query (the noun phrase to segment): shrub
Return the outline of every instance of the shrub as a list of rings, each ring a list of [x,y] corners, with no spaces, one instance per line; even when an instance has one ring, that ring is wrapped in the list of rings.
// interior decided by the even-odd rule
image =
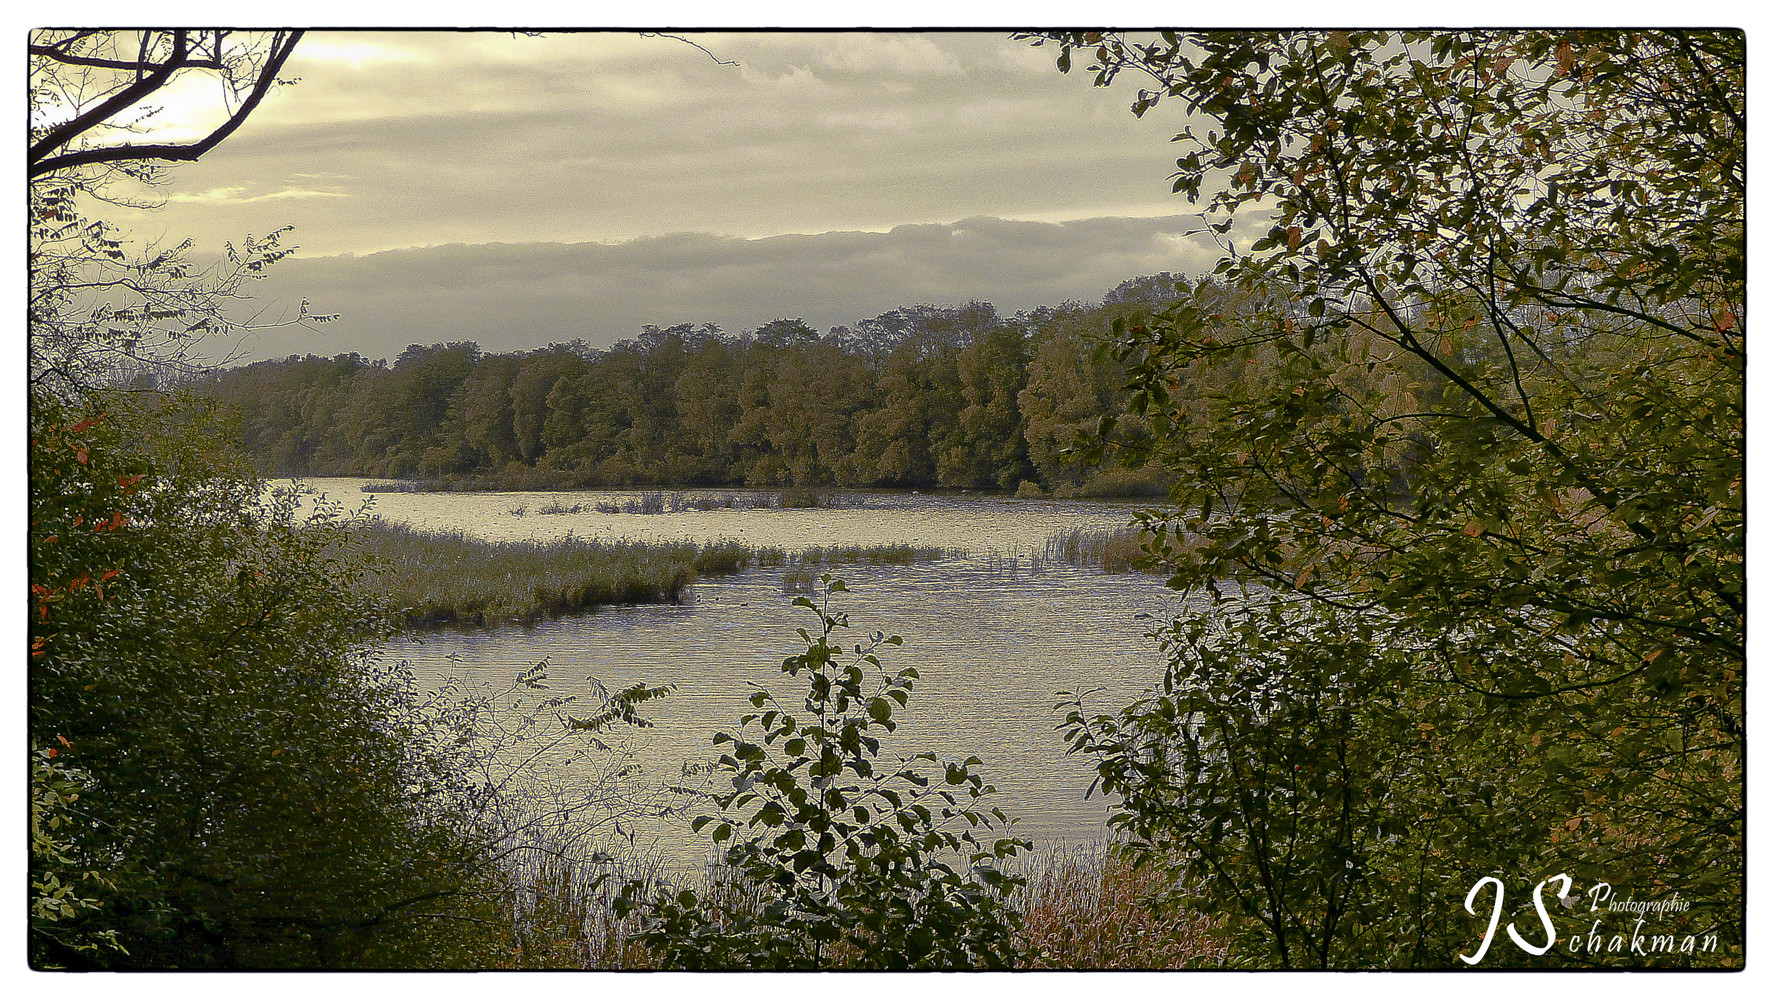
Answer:
[[[77,795],[79,822],[55,824],[53,849],[33,856],[34,910],[30,955],[34,966],[141,968],[436,967],[476,964],[494,947],[482,904],[491,885],[487,845],[451,796],[432,794],[454,780],[428,753],[406,678],[371,655],[378,617],[363,596],[350,564],[337,559],[339,529],[325,520],[300,521],[290,494],[261,506],[261,484],[218,456],[217,436],[205,410],[98,397],[88,409],[40,397],[32,409],[30,740],[67,772],[44,775],[38,790]],[[103,872],[52,915],[36,905],[84,872]]]
[[[978,758],[946,762],[927,752],[880,769],[881,734],[894,731],[893,711],[906,705],[917,671],[909,667],[889,673],[875,653],[902,640],[876,632],[847,654],[834,634],[849,627],[847,615],[829,611],[830,596],[847,588],[824,575],[825,607],[804,596],[793,602],[819,616],[819,633],[800,630],[807,649],[782,661],[782,671],[809,684],[804,700],[791,708],[760,687],[750,699],[759,712],[741,717],[742,735],[716,734],[714,743],[731,747],[719,760],[732,790],[710,796],[717,811],[691,824],[725,848],[726,884],[720,892],[669,891],[631,882],[618,902],[620,915],[640,914],[639,937],[668,967],[688,969],[817,969],[841,967],[903,969],[1011,968],[1020,918],[1010,899],[1024,881],[1000,867],[1029,844],[1016,838],[979,839],[1010,820],[982,801],[994,791],[974,771]]]

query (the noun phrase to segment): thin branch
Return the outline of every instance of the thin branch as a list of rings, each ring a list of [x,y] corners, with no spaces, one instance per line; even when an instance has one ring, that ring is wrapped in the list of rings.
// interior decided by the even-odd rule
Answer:
[[[722,59],[700,44],[684,36],[663,32],[648,31],[640,33],[641,37],[646,38],[656,37],[670,39],[685,43],[700,50],[718,65],[736,67],[740,65],[737,61]]]
[[[31,176],[35,177],[44,172],[40,167],[43,160],[56,150],[64,148],[68,143],[166,85],[175,71],[186,64],[188,52],[187,34],[181,30],[173,33],[173,53],[155,71],[119,91],[110,98],[49,132],[29,149],[29,158],[32,164]]]
[[[185,57],[185,32],[178,32],[176,54],[162,69],[127,88],[92,111],[53,131],[32,148],[30,177],[37,177],[57,170],[94,164],[140,159],[195,160],[232,134],[256,108],[275,82],[278,74],[304,32],[298,30],[274,39],[272,50],[251,93],[227,120],[203,140],[187,145],[172,143],[135,145],[131,144],[86,149],[50,156],[53,150],[64,148],[69,141],[164,85],[174,69],[192,65]]]

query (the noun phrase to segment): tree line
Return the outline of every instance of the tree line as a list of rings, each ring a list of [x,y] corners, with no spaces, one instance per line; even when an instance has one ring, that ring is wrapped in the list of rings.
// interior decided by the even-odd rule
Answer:
[[[625,487],[639,485],[730,486],[821,485],[1014,490],[1026,483],[1062,493],[1163,491],[1159,473],[1104,472],[1078,463],[1070,450],[1077,437],[1121,410],[1126,394],[1121,364],[1094,349],[1115,320],[1161,307],[1176,295],[1179,277],[1166,273],[1125,281],[1093,305],[1070,302],[1003,317],[989,303],[902,308],[821,334],[800,320],[781,319],[735,337],[712,324],[644,327],[640,336],[599,351],[578,340],[514,354],[487,354],[471,340],[410,346],[391,363],[351,353],[266,361],[207,375],[197,390],[240,411],[242,445],[261,472],[273,475],[356,475],[521,486]]]

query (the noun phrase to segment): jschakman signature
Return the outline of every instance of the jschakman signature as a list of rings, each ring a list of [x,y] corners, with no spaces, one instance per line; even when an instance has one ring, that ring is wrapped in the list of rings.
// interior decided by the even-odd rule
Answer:
[[[1594,918],[1586,932],[1570,934],[1562,944],[1570,954],[1646,956],[1716,952],[1719,946],[1717,934],[1681,935],[1645,931],[1646,920],[1687,911],[1691,905],[1677,894],[1662,900],[1613,899],[1613,888],[1608,882],[1598,882],[1585,893],[1592,901],[1588,913],[1604,912],[1637,914],[1632,929],[1609,934],[1602,930],[1602,918]],[[1559,933],[1548,910],[1544,891],[1549,884],[1559,883],[1560,889],[1555,897],[1563,908],[1573,909],[1582,897],[1573,893],[1573,880],[1563,872],[1541,881],[1534,889],[1533,903],[1541,925],[1540,943],[1530,942],[1512,921],[1504,928],[1509,939],[1525,953],[1541,957],[1560,945]],[[1477,965],[1485,957],[1493,941],[1504,907],[1505,887],[1496,876],[1484,876],[1471,887],[1464,902],[1467,913],[1477,915],[1474,903],[1487,885],[1493,886],[1495,894],[1487,929],[1474,954],[1457,956],[1468,965]]]

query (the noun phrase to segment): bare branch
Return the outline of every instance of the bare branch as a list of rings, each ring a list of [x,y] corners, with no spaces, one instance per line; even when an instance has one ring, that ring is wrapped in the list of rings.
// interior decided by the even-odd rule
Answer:
[[[702,45],[684,36],[669,33],[648,31],[640,33],[641,37],[646,38],[654,37],[672,39],[693,46],[706,54],[718,65],[725,66],[738,67],[739,63],[734,60],[721,59]]]
[[[236,131],[271,89],[303,32],[299,30],[275,35],[269,54],[249,95],[225,122],[203,139],[193,143],[127,144],[68,150],[69,143],[168,84],[175,70],[219,63],[221,39],[218,34],[212,59],[200,63],[189,58],[189,40],[185,31],[174,31],[174,52],[166,62],[97,106],[44,136],[30,151],[30,176],[34,178],[59,170],[94,164],[150,159],[185,161],[197,159]]]

